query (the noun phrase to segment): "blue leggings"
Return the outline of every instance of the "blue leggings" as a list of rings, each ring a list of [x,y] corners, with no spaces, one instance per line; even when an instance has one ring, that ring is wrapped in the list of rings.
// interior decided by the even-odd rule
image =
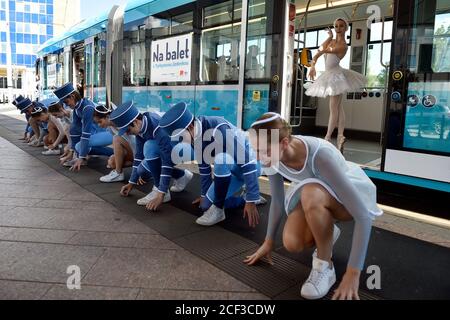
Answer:
[[[215,156],[214,171],[215,179],[218,183],[217,187],[215,181],[211,185],[208,190],[205,198],[202,204],[202,210],[206,210],[213,204],[221,208],[232,209],[241,207],[245,205],[245,200],[240,196],[235,196],[236,193],[241,190],[245,183],[243,175],[239,166],[235,164],[234,160],[230,155],[222,153]],[[179,143],[174,148],[172,153],[177,155],[184,161],[193,161],[195,157],[194,150],[191,145],[184,143]],[[229,177],[229,181],[223,183],[220,181],[223,176]],[[227,186],[226,190],[219,190],[223,184]],[[258,162],[258,170],[260,175],[260,166]]]
[[[162,169],[162,165],[161,154],[159,146],[156,140],[148,140],[144,145],[144,159],[141,163],[138,168],[138,174],[140,178],[147,182],[153,177],[154,185],[158,189],[160,187],[161,173]],[[178,179],[184,176],[185,172],[184,171],[174,167],[172,170],[171,178]]]
[[[101,131],[103,132],[98,132],[92,135],[89,140],[89,155],[111,156],[114,152],[111,147],[106,147],[113,143],[113,135],[108,131]],[[78,154],[80,154],[81,142],[79,142],[75,145],[75,149]]]

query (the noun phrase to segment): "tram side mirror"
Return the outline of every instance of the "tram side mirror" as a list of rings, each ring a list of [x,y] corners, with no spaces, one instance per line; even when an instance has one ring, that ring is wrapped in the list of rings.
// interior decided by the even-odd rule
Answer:
[[[310,67],[310,62],[312,59],[312,54],[311,50],[307,49],[303,49],[301,52],[300,57],[300,64],[307,67]]]

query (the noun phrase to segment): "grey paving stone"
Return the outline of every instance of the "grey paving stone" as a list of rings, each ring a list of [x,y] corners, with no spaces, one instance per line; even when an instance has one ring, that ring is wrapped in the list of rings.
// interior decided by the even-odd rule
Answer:
[[[4,197],[0,197],[0,206],[16,206],[29,207],[33,207],[37,205],[37,204],[43,200],[40,199],[20,198],[10,197],[6,198]]]
[[[133,248],[139,236],[135,234],[119,233],[90,232],[78,232],[75,237],[74,237],[68,242],[69,244],[82,245],[97,246],[112,247]]]
[[[139,293],[139,289],[125,288],[104,287],[92,286],[87,286],[81,285],[81,290],[69,290],[67,286],[61,285],[54,285],[47,293],[42,299],[45,300],[135,300]]]
[[[134,244],[136,248],[147,249],[157,249],[176,250],[180,249],[180,247],[174,243],[164,237],[160,235],[144,234],[146,235],[138,235],[135,244]]]
[[[103,202],[103,200],[97,196],[93,194],[86,191],[82,192],[72,193],[66,194],[58,200],[77,201],[88,201],[92,202],[96,201],[99,202]]]
[[[37,228],[46,226],[46,223],[55,216],[55,213],[48,210],[38,210],[31,208],[21,207],[17,207],[10,210],[6,213],[0,215],[0,226],[21,227],[33,227]]]
[[[204,230],[204,227],[195,224],[195,217],[184,212],[170,205],[163,205],[158,212],[154,213],[147,211],[144,207],[136,206],[136,200],[145,195],[141,192],[134,190],[132,196],[125,198],[118,196],[117,193],[102,195],[101,197],[122,211],[129,214],[142,223],[150,227],[169,239],[173,239],[196,232]]]
[[[0,206],[0,224],[1,226],[2,216],[10,211],[16,207],[17,206],[11,205],[5,205],[3,206],[4,205]]]
[[[76,232],[72,231],[53,230],[45,229],[19,228],[0,227],[0,240],[5,241],[35,242],[50,243],[60,244],[64,244],[76,234]]]
[[[130,219],[128,216],[112,212],[82,211],[84,212],[70,213],[62,215],[53,216],[50,220],[46,222],[46,227],[49,228],[70,230],[89,231],[98,231],[103,232],[114,231],[124,223]],[[55,210],[62,210],[60,209],[52,209]]]
[[[165,288],[167,275],[173,267],[173,262],[176,252],[168,250],[118,249],[108,249],[105,254],[83,280],[82,284],[91,285],[97,285],[119,287],[148,288]]]
[[[138,234],[158,234],[158,232],[154,230],[145,224],[140,222],[135,219],[131,219],[131,220],[126,222],[119,226],[114,230],[112,231],[117,232],[133,233]]]
[[[0,300],[38,300],[51,288],[51,284],[32,282],[12,281],[0,280]]]
[[[81,275],[84,276],[94,264],[104,253],[105,249],[92,247],[80,247],[64,245],[48,244],[9,242],[0,242],[0,252],[2,252],[2,258],[0,261],[0,278],[7,280],[15,280],[45,282],[60,283],[65,284],[69,276],[66,272],[69,266],[75,265],[80,267]]]
[[[22,186],[25,184],[28,186],[37,186],[45,188],[57,185],[62,185],[66,184],[71,183],[70,179],[64,177],[64,179],[58,180],[59,181],[40,179],[26,179],[22,180],[14,179],[0,179],[0,184],[3,185],[14,185],[14,186],[18,185]]]
[[[246,292],[254,292],[256,291],[222,271],[189,253],[189,252],[183,250],[177,252],[172,262],[173,264],[173,269],[168,276],[167,281],[167,289],[199,290],[210,291],[218,288],[222,291],[233,292],[233,291]]]
[[[116,210],[116,208],[108,203],[103,201],[86,201],[64,200],[43,200],[38,202],[34,207],[47,208],[71,209],[85,210],[89,209],[90,210]]]

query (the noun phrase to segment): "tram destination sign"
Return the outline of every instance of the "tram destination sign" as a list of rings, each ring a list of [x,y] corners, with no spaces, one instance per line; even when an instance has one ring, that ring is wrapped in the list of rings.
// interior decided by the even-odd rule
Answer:
[[[192,34],[188,34],[179,36],[167,38],[160,40],[153,41],[151,47],[151,82],[155,82],[159,83],[164,82],[187,82],[191,81],[191,70],[192,48]]]

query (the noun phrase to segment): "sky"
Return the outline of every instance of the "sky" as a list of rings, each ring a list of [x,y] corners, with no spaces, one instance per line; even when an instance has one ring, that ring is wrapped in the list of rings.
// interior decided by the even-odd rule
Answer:
[[[81,9],[81,20],[95,16],[102,12],[106,11],[111,9],[113,5],[118,4],[116,5],[121,5],[126,3],[129,1],[127,0],[82,0],[80,1]]]

